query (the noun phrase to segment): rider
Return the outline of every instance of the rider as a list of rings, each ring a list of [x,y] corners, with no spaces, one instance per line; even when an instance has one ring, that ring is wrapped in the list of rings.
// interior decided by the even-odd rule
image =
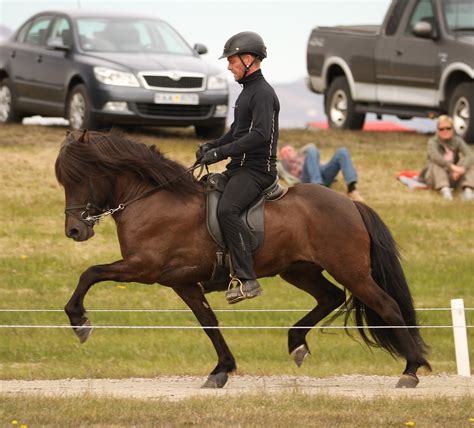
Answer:
[[[228,181],[220,201],[217,214],[222,231],[230,254],[232,275],[239,285],[226,292],[226,299],[231,304],[260,295],[262,291],[256,277],[251,249],[249,233],[240,217],[241,213],[268,187],[276,180],[277,174],[276,163],[277,145],[279,132],[278,119],[280,107],[276,93],[264,78],[260,69],[261,62],[267,55],[266,47],[262,39],[257,33],[246,31],[234,35],[226,42],[220,59],[227,58],[229,71],[234,75],[234,79],[244,87],[238,97],[234,109],[234,121],[229,131],[221,138],[201,145],[196,153],[199,163],[209,165],[229,157],[231,158],[224,173]]]

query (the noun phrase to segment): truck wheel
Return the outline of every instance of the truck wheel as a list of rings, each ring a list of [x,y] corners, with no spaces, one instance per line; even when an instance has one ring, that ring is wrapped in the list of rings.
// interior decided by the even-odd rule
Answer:
[[[365,119],[365,113],[355,113],[355,105],[352,99],[348,83],[346,78],[341,76],[333,80],[328,89],[326,97],[326,111],[330,128],[339,129],[362,129]]]
[[[467,143],[474,144],[474,82],[465,82],[456,87],[450,99],[449,106],[449,114],[453,120],[453,124],[456,134],[460,135]]]
[[[226,122],[224,120],[213,126],[195,126],[195,132],[197,136],[198,137],[204,139],[216,139],[223,135],[224,134]]]
[[[96,122],[91,111],[91,105],[89,96],[86,88],[84,84],[79,84],[73,87],[67,99],[66,112],[66,117],[69,121],[70,128],[75,130],[82,129],[95,129],[96,125]]]
[[[17,110],[15,105],[16,103],[16,99],[12,83],[10,79],[6,78],[0,82],[0,123],[17,123],[21,122],[23,117]]]

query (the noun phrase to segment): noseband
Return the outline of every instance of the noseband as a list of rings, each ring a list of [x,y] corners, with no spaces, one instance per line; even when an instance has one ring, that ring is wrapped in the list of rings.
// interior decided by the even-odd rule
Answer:
[[[109,210],[105,208],[100,207],[94,203],[94,192],[92,183],[92,179],[89,177],[88,185],[89,189],[89,193],[86,204],[78,204],[70,205],[66,206],[65,211],[65,215],[70,215],[78,219],[84,223],[89,227],[92,227],[102,218],[124,208],[123,204],[120,204],[117,208]],[[101,214],[91,215],[90,210],[93,209]],[[73,212],[77,210],[82,210],[79,216],[78,216]]]

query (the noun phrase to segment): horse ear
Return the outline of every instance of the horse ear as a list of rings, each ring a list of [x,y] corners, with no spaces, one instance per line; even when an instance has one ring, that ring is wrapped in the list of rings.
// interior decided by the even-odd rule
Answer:
[[[87,144],[90,142],[90,138],[89,133],[87,129],[84,129],[82,134],[79,138],[78,141]]]

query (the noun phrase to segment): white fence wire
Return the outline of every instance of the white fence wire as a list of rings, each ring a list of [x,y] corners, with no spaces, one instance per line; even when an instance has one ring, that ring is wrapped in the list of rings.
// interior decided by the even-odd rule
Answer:
[[[347,329],[365,329],[370,327],[364,326],[321,325],[312,327],[304,326],[272,326],[264,325],[248,326],[236,325],[230,326],[224,325],[212,326],[190,325],[90,325],[77,326],[63,325],[2,324],[0,329],[68,329],[72,327],[76,329],[106,329],[151,330],[155,329],[168,330],[195,330],[199,329],[246,330],[273,330],[306,329],[332,330]],[[474,308],[465,308],[463,299],[452,299],[450,308],[416,308],[416,312],[427,311],[451,311],[452,324],[448,325],[371,326],[370,329],[452,329],[454,338],[456,361],[458,375],[465,376],[471,376],[467,335],[467,330],[474,327],[465,323],[465,311],[474,311]],[[191,309],[92,309],[87,312],[104,313],[191,313]],[[217,309],[213,312],[242,313],[247,312],[249,313],[308,312],[312,309]],[[61,313],[63,309],[19,309],[5,308],[0,309],[0,313]],[[333,312],[347,312],[343,308]]]
[[[304,326],[275,326],[263,325],[252,326],[246,325],[242,326],[238,325],[228,326],[224,325],[214,326],[206,326],[196,325],[192,326],[180,325],[94,325],[92,328],[97,329],[181,329],[185,330],[202,329],[265,329],[269,330],[282,329],[307,329],[310,327]],[[191,309],[89,309],[87,313],[192,313]],[[12,328],[13,329],[57,329],[74,328],[78,329],[91,328],[87,326],[55,325],[8,324],[0,325],[0,329]],[[212,312],[237,313],[259,313],[298,312],[308,312],[312,309],[292,309],[216,309]],[[412,329],[416,328],[425,329],[449,329],[458,327],[451,325],[386,326],[372,326],[369,328],[378,329],[398,329],[407,328]],[[7,308],[0,309],[0,313],[64,313],[63,309],[20,309]],[[321,325],[312,327],[312,329],[319,329],[323,330],[334,329],[352,329],[367,328],[367,326],[343,326]],[[451,308],[416,308],[415,311],[451,311]],[[474,311],[474,308],[464,308],[465,311]],[[466,325],[465,328],[473,328],[474,325]],[[343,312],[346,310],[340,309],[334,312]]]

